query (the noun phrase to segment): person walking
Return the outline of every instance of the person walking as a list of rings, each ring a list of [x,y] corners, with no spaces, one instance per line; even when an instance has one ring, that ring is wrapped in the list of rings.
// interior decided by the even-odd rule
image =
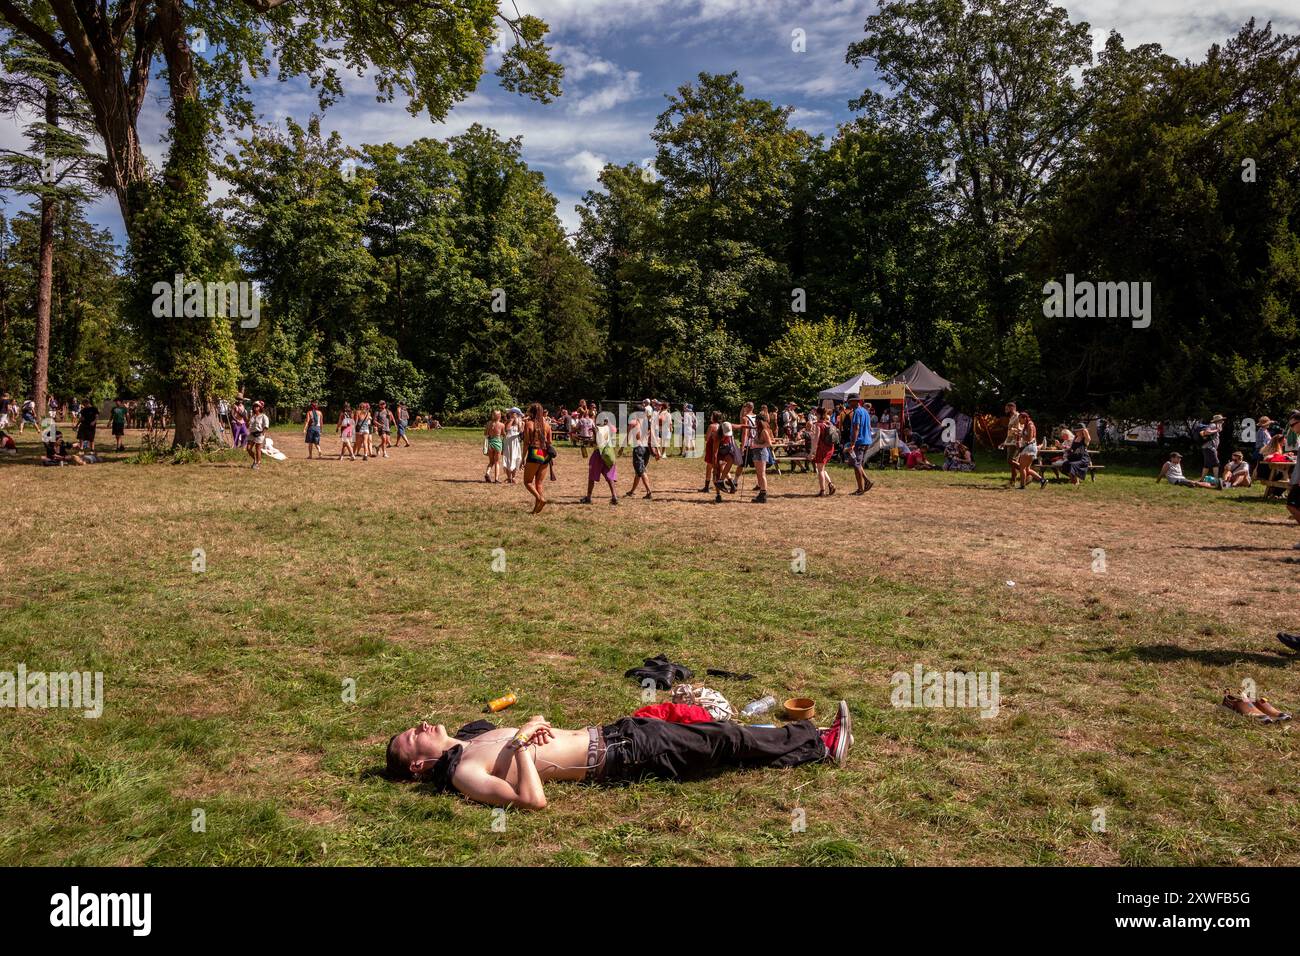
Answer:
[[[390,446],[390,436],[394,421],[393,415],[388,408],[385,400],[381,400],[374,416],[374,429],[379,439],[379,447],[376,457],[389,458],[388,450]]]
[[[323,422],[323,415],[317,402],[313,401],[310,406],[304,418],[304,437],[308,453],[308,459],[312,461],[314,449],[316,458],[324,459],[320,446]]]
[[[395,447],[412,447],[407,434],[410,418],[409,408],[403,403],[399,402],[397,406],[396,415],[396,424],[397,438]]]
[[[1019,486],[1021,490],[1026,489],[1026,480],[1032,480],[1040,482],[1040,489],[1045,486],[1047,480],[1033,470],[1032,465],[1038,454],[1037,436],[1036,425],[1027,413],[1023,412],[1019,415],[1019,433],[1021,437],[1022,444],[1017,453],[1017,470],[1020,480]]]
[[[542,405],[535,401],[530,407],[528,417],[525,421],[522,436],[522,442],[525,452],[524,485],[536,502],[531,514],[539,514],[547,504],[543,491],[546,468],[550,461],[549,450],[552,444],[552,430]]]
[[[757,492],[756,496],[751,500],[755,503],[767,503],[767,489],[766,472],[768,465],[774,461],[772,449],[773,437],[771,416],[766,407],[757,415],[754,443],[752,449],[752,459],[755,471]]]
[[[244,447],[248,440],[248,413],[242,400],[236,400],[230,406],[230,414],[233,448],[239,448]]]
[[[696,452],[697,428],[697,419],[691,404],[684,404],[682,412],[682,445],[681,458],[694,457]],[[706,486],[705,491],[707,491],[707,481]]]
[[[501,466],[505,471],[507,483],[517,483],[518,473],[523,465],[522,436],[523,424],[523,413],[518,407],[512,407],[508,412],[504,422],[502,435]]]
[[[868,451],[873,439],[869,413],[859,397],[850,397],[850,459],[854,470],[857,489],[853,495],[863,495],[872,489],[873,483],[866,475],[866,467]]]
[[[644,500],[652,500],[652,492],[648,480],[648,467],[652,454],[650,446],[650,433],[653,428],[649,402],[642,415],[633,417],[629,425],[628,441],[632,446],[632,455],[634,474],[634,482],[626,497],[635,496],[639,485],[644,485],[645,491]]]
[[[500,483],[500,475],[502,468],[502,459],[505,429],[501,416],[501,411],[494,409],[484,429],[484,451],[488,458],[483,481],[490,483]]]
[[[584,504],[591,504],[593,491],[597,482],[603,478],[607,484],[611,493],[610,503],[613,507],[618,505],[617,485],[616,450],[613,444],[613,429],[607,424],[601,424],[595,428],[595,446],[589,458],[589,469],[587,493],[580,501]]]
[[[836,489],[826,467],[834,454],[839,438],[838,431],[830,421],[826,408],[824,406],[816,408],[812,442],[814,465],[819,487],[818,496],[834,496]]]
[[[252,460],[252,469],[259,469],[261,461],[266,434],[270,426],[269,417],[264,413],[265,403],[259,400],[253,403],[253,413],[249,422],[248,454]]]
[[[722,413],[716,409],[711,415],[709,424],[706,429],[704,458],[705,462],[704,486],[700,489],[701,493],[707,493],[716,477],[719,436]]]
[[[368,462],[374,453],[374,446],[370,444],[370,431],[374,426],[374,421],[370,416],[370,402],[362,402],[356,408],[356,450],[364,462]]]
[[[340,449],[338,458],[341,462],[345,451],[350,461],[355,461],[356,456],[354,451],[355,429],[355,421],[350,404],[345,402],[341,411],[339,420],[336,426],[336,432],[340,437]]]
[[[115,451],[124,451],[124,436],[127,418],[127,410],[125,402],[119,398],[115,402],[110,414],[111,433],[115,441]]]
[[[1019,451],[1022,445],[1022,430],[1021,417],[1015,402],[1007,402],[1004,409],[1008,419],[1006,436],[1001,446],[1006,451],[1010,474],[1009,487],[1015,485],[1018,476],[1019,458]]]

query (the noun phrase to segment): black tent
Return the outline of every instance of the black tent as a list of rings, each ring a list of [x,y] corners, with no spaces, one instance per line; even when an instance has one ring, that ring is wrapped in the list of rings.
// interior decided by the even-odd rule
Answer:
[[[946,400],[946,394],[953,384],[918,361],[885,383],[905,385],[904,415],[915,439],[932,448],[942,447],[944,440],[945,420],[954,422],[953,438],[968,445],[972,422],[971,417],[955,410]]]

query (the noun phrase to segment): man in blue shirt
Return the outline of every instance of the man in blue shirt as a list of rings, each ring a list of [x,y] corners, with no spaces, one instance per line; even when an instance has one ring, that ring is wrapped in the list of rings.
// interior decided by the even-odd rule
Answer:
[[[873,439],[869,413],[859,397],[853,397],[848,401],[852,410],[850,420],[850,437],[851,457],[858,489],[852,494],[861,495],[872,489],[873,484],[865,473],[868,449]]]

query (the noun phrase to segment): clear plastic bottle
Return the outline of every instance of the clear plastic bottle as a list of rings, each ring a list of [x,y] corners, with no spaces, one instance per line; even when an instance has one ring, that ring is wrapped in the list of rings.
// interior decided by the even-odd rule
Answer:
[[[755,717],[766,713],[775,707],[776,701],[773,697],[769,695],[753,701],[746,705],[741,711],[741,716],[746,717]]]

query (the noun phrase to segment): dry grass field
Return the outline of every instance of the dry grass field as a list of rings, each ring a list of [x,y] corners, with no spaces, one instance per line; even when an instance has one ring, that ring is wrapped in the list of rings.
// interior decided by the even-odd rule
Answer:
[[[1300,663],[1272,635],[1300,628],[1298,527],[1256,490],[1217,493],[1155,485],[1152,473],[1110,469],[1096,483],[1009,491],[997,474],[872,472],[877,488],[862,496],[816,497],[812,475],[773,477],[768,505],[750,505],[748,491],[716,504],[699,492],[703,465],[671,458],[652,467],[656,499],[579,505],[587,470],[579,451],[562,448],[551,508],[534,517],[522,487],[484,484],[477,435],[423,432],[390,460],[308,462],[292,429],[276,439],[294,458],[251,472],[244,459],[181,466],[110,463],[84,468],[36,468],[30,431],[18,458],[2,460],[5,541],[0,553],[0,670],[104,672],[104,716],[94,720],[66,710],[0,710],[0,864],[661,864],[1300,864],[1300,790],[1294,725],[1257,726],[1217,705],[1248,680],[1280,707],[1300,710]],[[711,667],[757,674],[752,683],[707,679],[739,706],[764,693],[813,696],[823,714],[842,696],[852,704],[857,745],[849,766],[744,772],[690,784],[646,783],[610,789],[554,784],[543,814],[509,813],[501,831],[487,808],[380,777],[386,737],[422,716],[456,727],[508,689],[522,700],[503,720],[541,712],[565,727],[606,722],[640,707],[639,688],[622,673],[660,651],[698,671]],[[998,673],[1002,705],[991,719],[970,708],[893,708],[890,675],[921,664],[925,670]],[[623,489],[631,485],[630,459],[620,459]],[[206,571],[192,571],[194,549],[203,549]]]

